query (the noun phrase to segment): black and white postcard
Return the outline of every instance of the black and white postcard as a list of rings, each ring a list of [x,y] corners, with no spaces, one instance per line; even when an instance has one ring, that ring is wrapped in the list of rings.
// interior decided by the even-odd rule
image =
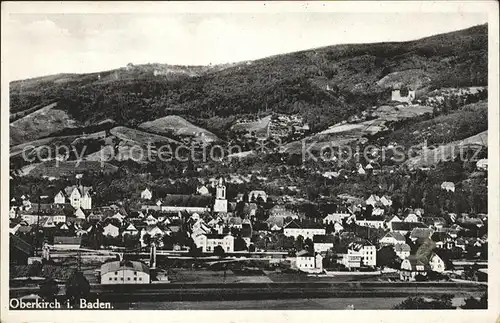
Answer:
[[[293,322],[338,320],[492,322],[499,316],[498,73],[498,3],[493,1],[461,2],[263,2],[241,3],[202,2],[2,3],[2,214],[2,306],[2,322],[134,322],[138,321]]]

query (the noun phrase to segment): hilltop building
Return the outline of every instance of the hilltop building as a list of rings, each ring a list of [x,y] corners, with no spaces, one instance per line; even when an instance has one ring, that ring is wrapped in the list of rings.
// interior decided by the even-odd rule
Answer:
[[[406,95],[402,95],[401,92],[402,88],[398,85],[395,85],[392,91],[391,100],[394,101],[411,104],[415,98],[416,94],[415,95],[416,91],[411,89],[408,89],[408,93]]]

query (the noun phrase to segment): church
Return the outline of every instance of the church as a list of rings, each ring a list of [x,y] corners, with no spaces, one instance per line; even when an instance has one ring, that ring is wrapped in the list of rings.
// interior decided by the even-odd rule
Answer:
[[[226,188],[224,180],[221,177],[216,185],[216,196],[214,205],[213,210],[214,213],[227,213],[228,209],[228,203],[226,197]]]

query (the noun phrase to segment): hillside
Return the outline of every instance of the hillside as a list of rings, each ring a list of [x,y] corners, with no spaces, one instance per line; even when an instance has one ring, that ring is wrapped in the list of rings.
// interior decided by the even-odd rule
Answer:
[[[409,168],[414,169],[420,167],[427,167],[434,166],[439,163],[455,158],[457,155],[462,153],[462,149],[464,152],[469,148],[488,148],[488,131],[485,131],[470,137],[445,144],[439,145],[433,149],[429,149],[420,151],[419,155],[406,161]]]
[[[289,114],[300,114],[314,133],[320,131],[374,105],[381,105],[389,99],[390,88],[394,83],[417,84],[421,92],[443,87],[487,85],[487,24],[463,30],[409,42],[344,45],[338,45],[275,56],[254,61],[250,64],[236,64],[213,68],[194,67],[190,68],[161,68],[154,65],[131,66],[118,70],[82,75],[69,74],[10,83],[11,113],[20,112],[53,99],[59,102],[58,108],[64,110],[70,118],[83,125],[88,126],[109,118],[115,120],[118,124],[133,128],[143,123],[175,114],[196,125],[205,124],[211,126],[206,130],[219,134],[220,125],[226,125],[225,120],[238,115],[251,115],[263,110]],[[35,138],[17,132],[16,143]]]
[[[194,140],[206,143],[214,142],[218,140],[217,136],[210,132],[202,128],[196,126],[181,117],[171,115],[173,116],[167,116],[151,121],[140,124],[139,128],[149,132],[168,136],[172,135],[176,137],[188,137]]]
[[[16,145],[41,138],[66,128],[75,128],[78,126],[79,122],[71,118],[66,111],[60,110],[56,102],[35,111],[15,121],[10,124],[10,145]]]
[[[456,111],[451,112],[450,114],[442,115],[432,119],[408,124],[395,131],[388,134],[384,139],[384,143],[395,142],[405,147],[408,147],[421,144],[426,140],[428,145],[434,145],[445,144],[450,142],[464,139],[484,131],[488,129],[488,105],[487,101],[483,101],[476,103],[467,105]]]

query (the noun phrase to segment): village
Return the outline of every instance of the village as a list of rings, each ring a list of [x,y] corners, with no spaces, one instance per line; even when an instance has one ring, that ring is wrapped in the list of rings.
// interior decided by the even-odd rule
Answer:
[[[140,193],[141,208],[126,211],[119,203],[102,206],[93,206],[93,188],[80,185],[80,177],[71,185],[51,196],[43,196],[44,203],[38,198],[23,195],[11,201],[10,230],[11,265],[31,265],[35,262],[59,262],[66,257],[74,259],[84,254],[94,262],[94,270],[90,270],[89,281],[98,284],[142,284],[155,281],[175,282],[174,268],[194,266],[193,259],[210,261],[209,271],[223,263],[225,280],[227,268],[239,273],[244,269],[254,273],[250,281],[263,281],[255,270],[265,269],[274,271],[299,273],[311,279],[322,279],[343,276],[370,277],[384,281],[486,281],[487,273],[484,265],[487,260],[487,214],[450,214],[446,217],[425,214],[423,209],[406,208],[397,214],[391,213],[392,196],[371,194],[367,199],[347,197],[333,211],[314,218],[289,206],[284,198],[268,195],[263,189],[240,193],[232,200],[227,199],[226,180],[221,177],[206,185],[200,185],[194,194],[168,194],[163,198],[155,198],[155,191],[146,186]],[[456,188],[452,182],[443,182],[440,189],[452,194]],[[202,274],[193,281],[204,282]],[[250,265],[252,259],[259,263]],[[210,276],[206,282],[214,282]]]

